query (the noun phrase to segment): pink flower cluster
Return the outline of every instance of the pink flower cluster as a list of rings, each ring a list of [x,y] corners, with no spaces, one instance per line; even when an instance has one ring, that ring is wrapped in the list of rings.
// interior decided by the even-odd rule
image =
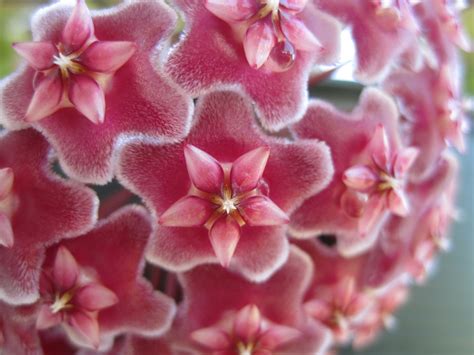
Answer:
[[[458,47],[470,51],[470,43],[463,35],[454,5],[448,0],[419,1],[399,0],[179,0],[129,1],[114,8],[90,12],[84,0],[62,1],[39,10],[32,19],[32,41],[12,45],[24,61],[18,70],[0,82],[0,222],[0,351],[4,354],[213,354],[217,355],[328,354],[342,345],[367,346],[393,321],[393,313],[405,302],[410,282],[425,280],[439,251],[447,246],[449,225],[455,216],[457,161],[449,146],[463,150],[468,107],[460,89]],[[353,112],[342,111],[320,99],[309,99],[308,81],[324,68],[338,68],[342,28],[351,30],[356,50],[354,75],[365,87]],[[179,37],[178,15],[185,21]]]

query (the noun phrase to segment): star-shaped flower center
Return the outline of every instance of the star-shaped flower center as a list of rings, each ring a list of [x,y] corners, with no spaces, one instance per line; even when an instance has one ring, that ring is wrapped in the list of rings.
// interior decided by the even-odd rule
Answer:
[[[238,311],[228,315],[218,325],[197,330],[191,334],[191,338],[196,342],[210,350],[214,353],[225,353],[242,355],[263,354],[271,354],[281,346],[296,339],[301,336],[301,332],[297,329],[273,323],[263,317],[256,305],[248,305]],[[232,328],[227,327],[232,323]]]
[[[220,263],[225,266],[229,265],[240,237],[241,228],[245,226],[270,226],[288,223],[288,216],[275,203],[262,193],[260,187],[263,182],[262,176],[269,156],[269,150],[265,148],[258,148],[241,156],[232,163],[221,163],[205,152],[191,145],[187,145],[184,150],[187,169],[192,185],[187,195],[176,202],[163,213],[160,218],[160,224],[172,227],[191,227],[202,226],[208,229],[211,244]]]
[[[297,50],[306,51],[313,51],[319,49],[319,42],[313,34],[297,16],[304,9],[307,0],[256,0],[252,1],[242,0],[206,0],[205,5],[208,10],[221,19],[225,21],[239,33],[245,28],[245,34],[243,40],[245,54],[248,62],[253,68],[258,69],[265,65],[266,69],[275,72],[285,71],[291,68],[296,59]]]
[[[34,83],[35,90],[25,116],[26,121],[33,122],[40,120],[52,114],[62,107],[74,107],[93,123],[97,124],[103,122],[105,118],[105,97],[103,86],[113,73],[125,64],[135,52],[136,48],[135,43],[122,41],[98,41],[94,34],[94,26],[88,8],[83,0],[78,0],[76,5],[62,32],[59,43],[49,41],[17,43],[13,45],[15,50],[28,61],[29,65],[37,71]]]
[[[46,329],[62,323],[67,323],[73,331],[77,332],[80,337],[85,339],[95,347],[99,346],[99,334],[98,315],[101,310],[117,304],[118,299],[114,292],[102,285],[99,281],[89,277],[77,263],[74,257],[66,247],[62,246],[58,249],[52,268],[44,270],[40,283],[40,293],[43,304],[39,312],[36,325],[38,329]]]
[[[347,214],[352,217],[360,218],[361,233],[365,233],[371,229],[378,219],[379,215],[386,209],[399,216],[405,216],[409,210],[408,202],[404,191],[407,178],[407,173],[417,157],[419,151],[415,148],[404,148],[397,152],[392,152],[385,130],[382,126],[378,126],[372,139],[367,147],[369,158],[366,164],[357,164],[346,170],[343,175],[343,182],[348,188],[341,198],[341,206]]]

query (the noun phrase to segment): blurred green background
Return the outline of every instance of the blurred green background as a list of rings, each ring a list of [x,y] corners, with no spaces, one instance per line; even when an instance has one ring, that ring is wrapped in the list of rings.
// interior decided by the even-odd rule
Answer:
[[[397,315],[399,326],[395,331],[383,335],[375,345],[360,354],[386,355],[474,355],[474,201],[474,138],[472,133],[469,138],[469,153],[461,158],[462,172],[460,194],[458,204],[464,213],[462,221],[453,227],[453,248],[451,252],[441,256],[439,269],[425,287],[414,286],[410,301]],[[14,70],[20,60],[11,47],[12,42],[29,40],[31,36],[29,30],[29,19],[32,12],[47,1],[0,0],[0,79]],[[343,87],[337,84],[336,88],[324,87],[317,88],[314,92],[320,97],[335,102],[344,107],[350,106],[357,100],[358,90],[353,90],[353,86]],[[474,54],[465,54],[465,90],[467,95],[474,95]],[[474,6],[463,12],[463,19],[466,27],[472,38],[474,38]],[[97,8],[110,6],[120,2],[117,0],[96,0],[87,2],[90,7]],[[350,349],[341,352],[346,355],[355,353]]]

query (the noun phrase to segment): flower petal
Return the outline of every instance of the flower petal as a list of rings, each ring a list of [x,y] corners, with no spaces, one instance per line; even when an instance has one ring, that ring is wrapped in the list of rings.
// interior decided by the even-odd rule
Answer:
[[[396,156],[393,169],[394,169],[394,176],[398,178],[403,177],[407,172],[413,164],[417,158],[419,154],[419,149],[414,147],[409,147],[404,149]]]
[[[260,147],[249,152],[241,156],[232,164],[231,175],[232,188],[237,192],[244,192],[249,191],[257,187],[257,185],[262,176],[270,154],[270,148],[266,147]]]
[[[15,43],[12,45],[16,52],[20,55],[27,60],[28,64],[36,70],[40,71],[48,69],[53,66],[54,57],[57,53],[57,49],[52,42],[23,42],[21,43]]]
[[[242,201],[239,205],[239,209],[241,210],[244,220],[251,226],[269,226],[285,224],[289,222],[289,218],[285,212],[278,207],[275,203],[265,196],[253,196]]]
[[[76,5],[63,30],[62,35],[62,43],[65,47],[67,54],[81,49],[86,42],[94,36],[94,29],[92,19],[88,8],[84,0],[77,0]]]
[[[308,1],[309,0],[279,0],[280,5],[283,6],[288,9],[293,11],[298,12],[302,11],[306,5]]]
[[[258,344],[264,348],[272,350],[276,348],[280,345],[287,343],[301,336],[303,334],[299,330],[290,327],[279,325],[272,325],[261,337]]]
[[[370,146],[370,151],[375,162],[380,169],[387,171],[388,169],[388,165],[390,161],[390,149],[387,135],[385,129],[382,125],[378,125],[372,138],[369,144]]]
[[[209,231],[209,237],[214,251],[221,265],[225,267],[229,266],[230,262],[235,250],[240,237],[240,228],[238,223],[230,216],[224,217],[217,220]]]
[[[205,7],[216,16],[221,19],[227,22],[240,21],[244,20],[248,18],[254,14],[258,9],[256,2],[252,0],[205,0]]]
[[[102,285],[97,283],[90,283],[83,287],[78,290],[74,297],[74,299],[79,307],[89,311],[97,311],[114,305],[120,301],[117,296],[114,292]]]
[[[235,334],[239,337],[239,339],[245,342],[249,342],[256,339],[260,331],[261,320],[261,316],[260,312],[258,308],[255,304],[251,304],[246,306],[238,312],[234,321],[234,330]]]
[[[46,76],[40,81],[35,90],[25,116],[25,120],[28,122],[34,122],[46,117],[53,113],[58,109],[62,99],[63,91],[63,84],[58,72],[55,72]]]
[[[275,45],[275,38],[272,27],[268,22],[258,21],[249,27],[245,35],[244,42],[243,40],[245,54],[248,62],[251,67],[258,70],[268,59],[271,51]]]
[[[206,192],[220,193],[224,179],[224,175],[223,170],[219,162],[210,155],[197,147],[188,144],[184,148],[184,152],[186,164],[189,176],[193,184],[199,189]]]
[[[61,291],[66,291],[72,288],[76,283],[77,279],[79,275],[79,267],[73,255],[69,251],[66,247],[60,246],[57,251],[57,253],[54,262],[53,272],[53,276],[55,284],[59,289]]]
[[[109,73],[117,70],[125,64],[133,55],[136,51],[137,47],[135,43],[124,41],[97,41],[88,46],[87,48],[79,57],[81,63],[92,71]]]
[[[104,122],[105,110],[105,101],[104,92],[95,80],[85,75],[73,75],[70,77],[69,98],[79,112],[80,112],[89,119],[92,123],[97,124]]]
[[[0,169],[0,201],[3,199],[10,193],[13,186],[14,178],[14,174],[12,169],[10,168],[4,168]]]
[[[94,316],[81,312],[74,312],[71,316],[69,322],[71,326],[91,344],[94,348],[98,348],[100,342],[99,325],[97,320]]]
[[[321,46],[321,44],[315,36],[306,26],[303,22],[292,16],[281,16],[281,22],[283,31],[289,40],[294,46],[298,50],[309,51],[313,51],[318,50]]]
[[[1,213],[0,214],[0,246],[4,247],[9,248],[13,247],[14,243],[14,236],[13,231],[10,220],[5,214]]]
[[[52,313],[50,306],[46,304],[45,304],[43,305],[42,305],[39,311],[36,322],[36,328],[40,330],[46,329],[54,326],[61,323],[62,322],[62,318],[60,313]]]
[[[356,190],[363,191],[370,188],[374,186],[378,179],[377,175],[373,170],[368,167],[364,165],[357,165],[345,170],[342,178],[345,185]]]
[[[392,189],[388,194],[387,197],[387,201],[389,210],[393,213],[399,216],[406,216],[409,212],[409,203],[403,191],[400,191],[396,189]]]
[[[210,327],[206,328],[202,328],[191,333],[190,337],[196,342],[210,349],[217,350],[222,350],[228,348],[231,344],[230,340],[228,336],[225,332],[218,328],[214,327]]]
[[[160,216],[159,221],[161,225],[173,227],[184,227],[203,226],[214,211],[210,202],[195,196],[186,196],[176,202],[170,207]]]

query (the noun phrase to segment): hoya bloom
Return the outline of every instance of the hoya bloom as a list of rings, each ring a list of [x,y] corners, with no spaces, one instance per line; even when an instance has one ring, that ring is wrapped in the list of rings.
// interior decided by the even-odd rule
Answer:
[[[441,0],[434,0],[430,2],[419,1],[413,8],[424,34],[428,41],[435,55],[435,63],[440,66],[447,65],[456,65],[458,54],[457,47],[465,51],[472,51],[472,44],[469,38],[464,31],[459,16],[457,3],[461,2]]]
[[[100,311],[116,304],[118,299],[115,293],[106,287],[92,275],[87,275],[87,271],[82,269],[66,247],[60,246],[57,251],[52,268],[43,272],[40,290],[42,304],[36,323],[38,329],[46,329],[61,323],[67,324],[71,331],[76,332],[78,337],[83,337],[92,347],[98,347],[100,343],[98,318]]]
[[[50,171],[52,163],[49,159],[50,147],[40,134],[32,130],[26,130],[15,133],[3,133],[0,139],[0,293],[0,299],[13,304],[33,303],[38,296],[40,268],[46,247],[64,238],[73,237],[90,229],[95,222],[97,211],[97,198],[93,191],[79,184],[61,179]]]
[[[398,282],[375,295],[369,311],[361,321],[355,327],[354,332],[353,347],[356,349],[362,349],[373,343],[381,332],[385,329],[391,330],[395,327],[396,321],[394,314],[397,310],[399,308],[407,302],[409,288],[405,282]]]
[[[406,189],[413,207],[409,216],[402,218],[395,216],[390,217],[382,229],[377,243],[367,256],[363,274],[364,284],[372,288],[380,288],[405,275],[412,276],[417,274],[416,270],[424,271],[425,267],[419,268],[415,265],[427,266],[432,257],[417,259],[424,262],[420,264],[416,263],[415,253],[420,240],[432,240],[429,234],[433,225],[428,215],[438,204],[443,193],[451,188],[456,175],[457,167],[455,159],[449,155],[443,155],[432,174],[423,181],[410,183]],[[423,246],[422,251],[426,250]]]
[[[347,343],[358,321],[364,318],[373,298],[366,290],[361,277],[365,260],[364,256],[352,258],[345,258],[340,256],[335,249],[331,249],[314,239],[303,241],[297,244],[310,255],[317,271],[314,275],[305,298],[304,308],[308,315],[322,323],[331,330],[335,341],[340,344]]]
[[[426,177],[436,165],[438,158],[447,145],[453,146],[461,152],[465,151],[465,135],[468,125],[467,112],[470,108],[467,101],[462,97],[459,77],[455,67],[444,66],[436,69],[426,66],[416,74],[405,70],[394,71],[383,83],[384,89],[394,96],[399,103],[401,112],[407,120],[406,124],[407,142],[420,150],[420,159],[415,163],[413,171],[414,175],[420,178]]]
[[[311,68],[316,64],[332,64],[336,61],[339,47],[339,25],[332,17],[315,9],[311,3],[306,1],[288,1],[226,0],[222,1],[210,0],[202,1],[174,1],[184,14],[186,25],[184,36],[171,54],[166,65],[167,70],[175,80],[195,97],[220,85],[239,86],[255,103],[264,127],[273,131],[281,129],[287,124],[299,119],[306,108],[308,94],[306,85]]]
[[[284,262],[288,252],[288,244],[285,234],[287,217],[304,199],[320,190],[328,183],[332,173],[332,165],[327,147],[317,140],[302,140],[291,142],[286,139],[266,136],[257,125],[251,105],[245,98],[231,91],[209,93],[199,99],[192,130],[184,141],[176,144],[165,144],[159,141],[132,140],[126,143],[119,154],[119,179],[127,187],[144,198],[159,220],[148,255],[149,261],[173,270],[186,270],[203,263],[218,262],[238,270],[251,279],[261,280],[267,277]]]
[[[100,41],[95,38],[93,23],[84,0],[78,0],[62,31],[59,42],[51,41],[15,43],[13,47],[28,63],[36,71],[35,78],[34,93],[26,112],[25,117],[26,122],[33,122],[43,119],[63,107],[72,106],[93,123],[98,124],[104,122],[105,107],[104,91],[100,84],[101,76],[105,74],[111,75],[128,61],[135,51],[137,46],[132,42],[124,41]]]
[[[294,328],[275,324],[263,318],[257,306],[253,304],[246,306],[232,315],[223,320],[224,325],[220,325],[199,329],[191,333],[191,337],[194,341],[213,353],[237,354],[269,354],[276,353],[278,348],[296,339],[301,337],[302,333]]]
[[[44,268],[48,277],[43,284],[41,301],[42,306],[38,316],[37,325],[41,330],[62,322],[69,337],[76,345],[107,350],[111,347],[115,336],[124,333],[147,335],[161,335],[170,326],[174,313],[174,302],[163,294],[154,291],[151,285],[142,276],[144,264],[143,256],[151,230],[148,215],[144,209],[132,206],[123,208],[104,220],[94,229],[87,234],[73,240],[62,243],[55,254],[54,248],[50,250]]]
[[[360,1],[356,0],[313,0],[316,6],[333,15],[351,27],[352,35],[356,48],[356,64],[355,75],[358,80],[369,83],[375,82],[385,75],[393,64],[399,64],[416,69],[421,63],[421,55],[419,39],[420,31],[409,0],[391,0],[387,1],[377,0]]]
[[[77,0],[75,8],[66,2],[60,2],[38,11],[32,22],[33,42],[14,44],[15,49],[28,61],[17,72],[3,80],[0,89],[0,121],[8,128],[15,129],[27,126],[29,122],[44,134],[57,151],[62,166],[68,175],[85,182],[104,183],[112,178],[112,152],[119,135],[140,134],[174,138],[184,135],[188,129],[191,101],[164,77],[159,68],[158,60],[160,53],[156,46],[164,44],[172,32],[176,21],[176,15],[164,2],[136,1],[90,14],[83,0]]]
[[[309,199],[291,216],[290,231],[291,235],[304,238],[317,236],[319,234],[335,234],[337,238],[337,249],[345,255],[353,255],[365,251],[375,242],[379,228],[390,214],[405,215],[409,207],[404,191],[407,178],[407,172],[416,156],[416,151],[402,146],[398,133],[398,113],[392,100],[378,90],[366,89],[361,96],[359,105],[349,114],[340,112],[328,104],[318,101],[312,103],[304,119],[292,128],[300,138],[309,138],[324,139],[330,147],[335,166],[335,176],[328,188]]]
[[[249,354],[322,353],[329,344],[328,332],[307,317],[304,312],[302,302],[313,272],[313,267],[307,255],[293,246],[288,261],[269,279],[260,285],[250,282],[237,275],[217,266],[200,266],[179,276],[186,296],[179,308],[177,317],[172,330],[176,348],[185,349],[192,353]]]

